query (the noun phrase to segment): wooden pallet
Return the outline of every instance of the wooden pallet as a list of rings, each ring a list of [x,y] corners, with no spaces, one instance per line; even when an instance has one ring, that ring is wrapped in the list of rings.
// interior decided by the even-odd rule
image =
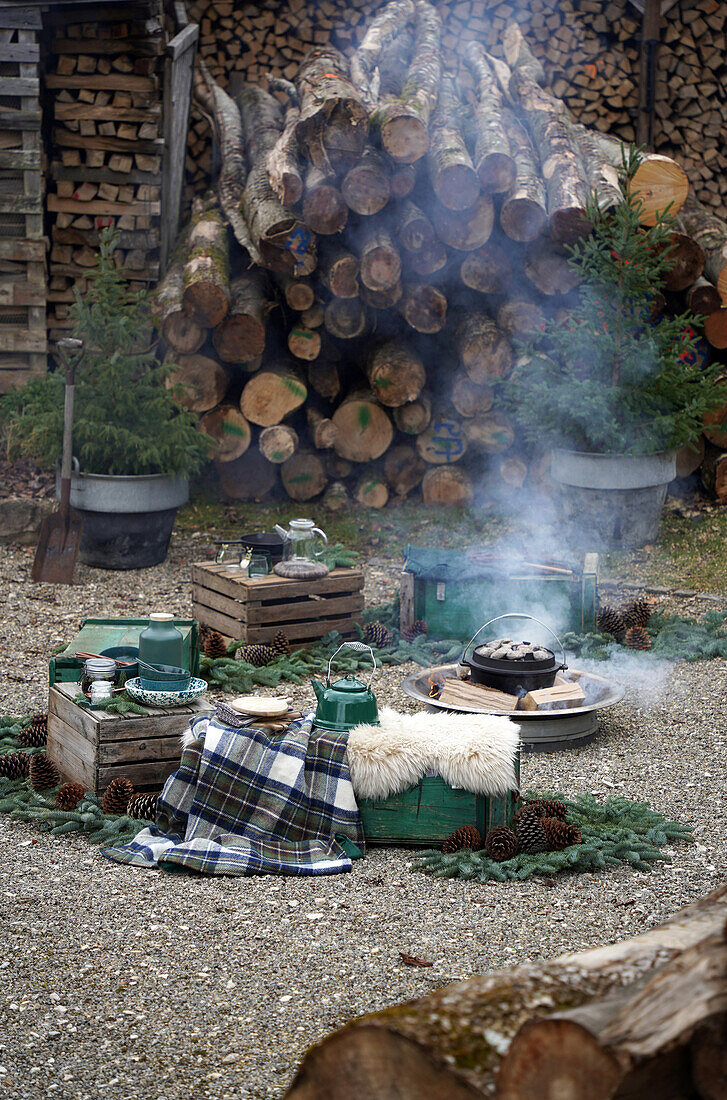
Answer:
[[[298,581],[271,575],[260,578],[237,577],[225,573],[225,566],[212,563],[195,563],[192,567],[192,594],[194,615],[200,623],[220,632],[223,636],[251,643],[271,642],[281,628],[291,643],[300,646],[312,644],[335,629],[346,638],[355,634],[355,624],[361,622],[364,601],[362,591],[365,575],[358,569],[336,569],[323,579],[311,581]]]
[[[176,708],[147,708],[147,714],[111,715],[99,710],[91,710],[77,706],[73,701],[78,689],[77,682],[57,683],[49,691],[47,754],[59,771],[64,781],[80,782],[88,790],[100,795],[113,779],[122,776],[130,780],[137,790],[159,790],[168,776],[178,768],[181,752],[180,737],[188,727],[190,718],[212,713],[213,707],[199,700]]]
[[[46,248],[43,225],[43,179],[41,169],[41,115],[39,93],[39,37],[41,30],[40,13],[33,9],[0,9],[0,95],[2,99],[0,110],[0,394],[44,372],[47,366],[46,312]]]

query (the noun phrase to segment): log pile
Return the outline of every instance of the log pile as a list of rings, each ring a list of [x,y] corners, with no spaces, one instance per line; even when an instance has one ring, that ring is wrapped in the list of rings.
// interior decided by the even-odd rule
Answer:
[[[400,1006],[359,1018],[313,1047],[307,1054],[286,1096],[291,1100],[355,1096],[360,1100],[386,1100],[407,1096],[473,1100],[478,1096],[507,1100],[560,1100],[564,1097],[604,1100],[655,1096],[717,1100],[724,1096],[727,1077],[727,887],[722,886],[654,929],[623,941],[542,963],[526,964],[453,984]]]
[[[100,231],[109,224],[122,231],[116,259],[136,290],[159,278],[159,259],[163,139],[161,78],[166,35],[161,6],[153,0],[136,0],[110,10],[101,21],[96,10],[84,22],[79,8],[57,5],[48,14],[51,56],[45,82],[52,95],[53,120],[47,208],[51,218],[51,244],[49,273],[49,336],[53,342],[71,327],[69,310],[74,298],[73,288],[85,291],[85,274],[96,262]]]
[[[333,46],[316,46],[266,90],[232,73],[224,91],[203,60],[195,91],[196,102],[214,130],[221,164],[216,189],[198,197],[157,297],[160,328],[184,398],[222,445],[217,461],[226,494],[256,500],[279,484],[298,502],[321,496],[334,508],[353,498],[376,507],[420,489],[426,503],[467,504],[483,483],[494,497],[542,477],[542,464],[520,450],[515,429],[497,405],[497,382],[511,371],[517,339],[536,336],[546,317],[566,308],[577,283],[563,249],[590,229],[583,207],[594,188],[605,205],[618,201],[613,165],[620,162],[622,143],[577,124],[562,102],[544,87],[545,72],[514,23],[503,28],[501,47],[507,61],[497,61],[478,43],[470,42],[464,57],[474,98],[467,112],[439,44],[445,41],[436,9],[424,0],[393,0],[374,17],[351,63]],[[640,167],[635,186],[645,198],[681,211],[683,219],[669,289],[675,300],[686,291],[708,305],[707,332],[717,347],[723,338],[722,274],[727,228],[697,200],[684,201],[689,186],[684,172],[669,157],[649,156]]]
[[[640,57],[641,14],[625,0],[532,0],[520,5],[511,0],[440,0],[435,5],[442,23],[442,58],[447,69],[455,75],[460,93],[474,90],[475,80],[463,60],[466,43],[474,38],[497,54],[504,26],[515,17],[544,69],[547,85],[584,124],[631,142],[636,138]],[[656,149],[679,160],[689,175],[697,199],[727,218],[727,201],[719,182],[727,166],[727,155],[721,139],[727,117],[725,38],[727,8],[717,0],[679,0],[662,19],[657,75],[655,133]],[[269,0],[253,5],[237,0],[190,0],[190,17],[201,24],[200,52],[216,80],[225,88],[232,72],[243,74],[246,81],[263,84],[269,76],[292,79],[309,47],[333,44],[349,57],[362,40],[376,10],[384,5],[374,0]],[[211,169],[209,132],[202,114],[196,113],[190,137],[188,171],[196,190],[205,188]]]

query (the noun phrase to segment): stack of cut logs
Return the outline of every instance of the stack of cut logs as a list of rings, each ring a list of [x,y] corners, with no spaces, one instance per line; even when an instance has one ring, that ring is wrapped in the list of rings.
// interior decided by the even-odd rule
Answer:
[[[475,91],[473,111],[464,112],[456,82],[441,61],[442,27],[435,8],[424,0],[392,0],[376,17],[350,62],[334,47],[313,48],[289,81],[270,80],[272,94],[233,75],[226,93],[203,67],[195,98],[215,128],[221,163],[216,193],[198,199],[157,296],[160,328],[187,404],[219,443],[217,462],[224,492],[238,499],[262,499],[280,479],[290,498],[302,502],[321,495],[329,507],[344,507],[352,491],[359,502],[378,507],[421,486],[425,503],[469,503],[477,487],[494,496],[542,476],[542,463],[516,446],[514,425],[497,409],[496,382],[510,371],[518,338],[536,338],[546,317],[566,308],[576,282],[563,248],[590,230],[584,207],[593,190],[604,207],[620,201],[615,168],[623,156],[621,143],[575,123],[562,102],[543,89],[544,73],[515,24],[505,27],[501,41],[507,62],[497,61],[474,41],[464,53]],[[669,201],[683,216],[667,290],[707,316],[706,333],[717,348],[727,346],[727,228],[695,200],[686,202],[688,179],[675,162],[659,155],[645,158],[633,181],[648,220]],[[681,469],[696,468],[702,456],[688,455]]]
[[[457,76],[459,90],[473,88],[472,78],[462,59],[465,44],[474,37],[496,54],[504,26],[515,17],[546,72],[547,84],[583,123],[629,142],[635,140],[638,103],[641,14],[628,0],[465,0],[437,0],[435,5],[443,23],[442,56],[445,66]],[[687,171],[696,197],[727,218],[727,199],[720,183],[727,167],[723,136],[727,118],[727,56],[725,46],[727,7],[721,0],[677,0],[662,19],[656,90],[655,150],[676,157]],[[257,5],[238,0],[190,0],[190,16],[200,24],[200,53],[217,82],[226,88],[232,73],[241,73],[248,82],[262,83],[270,76],[292,79],[308,48],[332,43],[348,56],[361,40],[373,13],[382,5],[381,0],[265,0]],[[189,177],[201,188],[210,171],[209,133],[201,113],[195,116],[189,144]]]
[[[53,96],[53,147],[47,208],[53,217],[49,280],[49,331],[53,341],[73,325],[69,315],[74,285],[83,293],[88,269],[96,264],[100,230],[114,224],[122,233],[115,260],[138,289],[159,276],[160,195],[162,162],[160,68],[166,39],[160,5],[154,0],[137,0],[109,13],[107,19],[82,22],[79,8],[59,6],[48,14],[53,60],[45,81]]]

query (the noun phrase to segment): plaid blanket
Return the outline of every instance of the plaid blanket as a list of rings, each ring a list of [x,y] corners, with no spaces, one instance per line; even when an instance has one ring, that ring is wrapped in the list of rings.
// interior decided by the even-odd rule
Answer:
[[[284,734],[272,736],[257,728],[232,729],[217,718],[201,717],[190,723],[195,740],[184,750],[178,771],[168,779],[157,804],[156,825],[142,830],[130,844],[102,849],[106,856],[119,862],[212,874],[243,875],[257,873],[323,875],[351,870],[351,861],[344,848],[347,840],[364,849],[364,835],[346,760],[346,735],[312,728],[312,716],[293,722]]]

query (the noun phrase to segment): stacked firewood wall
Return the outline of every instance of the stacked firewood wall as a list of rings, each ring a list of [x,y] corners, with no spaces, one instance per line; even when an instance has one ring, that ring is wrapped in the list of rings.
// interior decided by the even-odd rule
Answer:
[[[472,89],[472,78],[461,57],[465,43],[474,37],[495,53],[505,24],[516,18],[546,72],[547,83],[583,123],[631,142],[636,136],[641,14],[628,0],[439,0],[435,5],[443,23],[442,58],[456,77],[460,90]],[[723,137],[727,119],[726,5],[720,0],[679,0],[663,18],[656,99],[655,150],[676,158],[688,172],[696,198],[727,217],[727,198],[720,182],[727,166]],[[269,76],[292,78],[309,47],[330,43],[349,55],[362,38],[373,14],[382,6],[382,0],[265,0],[257,5],[240,0],[190,0],[190,16],[201,25],[200,52],[214,78],[226,89],[232,73],[242,74],[248,82],[264,84]],[[188,155],[188,177],[193,190],[203,190],[209,180],[211,153],[208,126],[200,111],[193,116]]]
[[[52,218],[49,281],[49,338],[54,342],[72,326],[69,313],[74,287],[84,292],[86,272],[95,264],[101,229],[110,225],[122,231],[116,260],[138,290],[159,277],[162,151],[161,72],[166,38],[162,5],[158,0],[135,0],[127,4],[91,11],[85,21],[82,7],[54,5],[46,16],[51,35],[49,64],[45,81],[52,102],[53,124],[47,207]]]
[[[157,296],[159,325],[185,401],[219,443],[217,462],[223,490],[238,499],[262,499],[279,481],[292,500],[305,501],[322,496],[327,505],[343,507],[351,497],[375,507],[420,488],[426,503],[467,503],[482,486],[492,496],[543,478],[542,462],[518,444],[515,427],[498,406],[498,380],[510,373],[519,339],[537,339],[545,318],[566,309],[576,281],[563,248],[591,229],[583,208],[593,190],[606,208],[621,200],[615,181],[623,147],[619,141],[578,124],[562,102],[544,89],[545,73],[514,22],[504,28],[498,44],[507,61],[497,61],[479,43],[471,42],[462,56],[472,83],[472,111],[464,111],[455,77],[443,62],[440,16],[427,0],[393,0],[368,24],[368,32],[349,61],[336,47],[315,46],[288,76],[271,81],[276,96],[232,73],[225,93],[203,63],[195,100],[215,129],[220,165],[215,191],[198,198]],[[681,213],[665,309],[689,298],[715,347],[726,347],[727,227],[691,196],[686,175],[673,160],[658,155],[645,158],[633,182],[652,218],[655,195]],[[699,465],[699,456],[688,455],[681,468]]]

